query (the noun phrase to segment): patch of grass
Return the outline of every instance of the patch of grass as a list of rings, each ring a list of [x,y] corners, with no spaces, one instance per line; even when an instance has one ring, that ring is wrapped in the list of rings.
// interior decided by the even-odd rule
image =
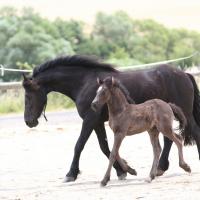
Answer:
[[[24,108],[22,96],[21,96],[18,98],[13,97],[9,97],[5,94],[4,94],[0,96],[0,114],[12,113],[21,112],[22,112]]]
[[[15,113],[25,112],[24,111],[24,91],[22,90],[8,90],[7,92],[4,91],[0,91],[0,114]],[[67,97],[63,95],[58,93],[53,92],[48,95],[47,111],[61,110],[70,108],[74,107],[74,104],[72,100],[71,100]]]
[[[58,110],[66,109],[71,108],[75,106],[73,101],[69,98],[66,96],[59,93],[53,92],[49,94],[48,95],[47,111]]]

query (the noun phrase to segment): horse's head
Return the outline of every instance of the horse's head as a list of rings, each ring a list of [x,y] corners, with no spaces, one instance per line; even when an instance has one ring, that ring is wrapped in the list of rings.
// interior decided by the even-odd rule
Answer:
[[[108,77],[103,80],[103,81],[98,78],[97,77],[97,82],[99,86],[97,90],[96,95],[93,101],[92,100],[91,108],[95,111],[97,111],[99,109],[110,99],[111,95],[111,91],[114,86],[116,82],[114,78],[112,77]]]
[[[24,118],[25,122],[30,128],[34,127],[38,125],[38,119],[46,105],[47,101],[47,93],[45,89],[36,79],[32,78],[33,77],[27,78],[24,74],[23,86],[25,90],[25,105]]]

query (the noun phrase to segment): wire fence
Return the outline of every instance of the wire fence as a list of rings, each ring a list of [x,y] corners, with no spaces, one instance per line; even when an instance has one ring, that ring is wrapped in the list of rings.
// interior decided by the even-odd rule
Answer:
[[[4,76],[5,72],[5,71],[18,72],[32,72],[32,70],[27,70],[17,69],[9,68],[5,68],[4,65],[1,64],[0,67],[1,72],[1,76]]]
[[[175,59],[168,60],[157,62],[147,64],[135,65],[127,66],[123,66],[116,68],[123,71],[133,69],[135,70],[145,68],[152,68],[150,67],[162,64],[167,64],[180,61],[185,61],[183,60],[189,59],[200,54],[200,52],[197,51],[192,54],[188,56]],[[0,84],[0,89],[5,90],[10,89],[14,89],[21,88],[22,85],[21,82],[3,82],[1,83]],[[16,69],[4,67],[4,65],[0,64],[1,76],[4,76],[6,71],[15,72],[27,73],[31,73],[32,71],[33,70],[20,69]],[[196,76],[200,75],[200,72],[193,72],[195,73],[189,72],[193,75]]]

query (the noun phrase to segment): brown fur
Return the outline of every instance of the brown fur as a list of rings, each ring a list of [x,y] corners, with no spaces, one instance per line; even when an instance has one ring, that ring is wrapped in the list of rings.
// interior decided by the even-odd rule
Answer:
[[[157,173],[157,170],[161,149],[158,137],[160,132],[171,140],[174,141],[178,148],[179,156],[179,163],[180,167],[189,172],[191,171],[189,165],[184,161],[182,149],[182,142],[181,137],[174,133],[172,126],[173,120],[176,117],[180,122],[180,129],[184,130],[186,123],[186,119],[181,109],[175,105],[170,103],[169,104],[159,99],[155,99],[149,100],[141,104],[129,104],[126,97],[126,93],[122,91],[123,87],[118,87],[118,81],[110,77],[103,80],[101,87],[97,92],[95,99],[93,100],[92,107],[95,109],[100,105],[107,103],[108,108],[109,112],[109,125],[114,133],[114,142],[112,151],[110,155],[109,161],[109,165],[106,173],[101,183],[104,187],[110,179],[110,174],[111,168],[115,160],[119,162],[124,171],[126,171],[132,174],[136,174],[136,171],[128,166],[126,162],[120,157],[118,151],[122,141],[125,136],[137,134],[142,132],[147,131],[149,134],[153,149],[154,157],[152,168],[150,172],[150,180],[154,179]]]

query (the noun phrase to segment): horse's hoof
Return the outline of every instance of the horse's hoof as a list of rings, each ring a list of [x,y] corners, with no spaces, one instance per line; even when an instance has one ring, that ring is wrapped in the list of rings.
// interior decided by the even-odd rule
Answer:
[[[157,176],[162,176],[163,175],[165,171],[161,170],[162,169],[157,169],[156,177]]]
[[[118,175],[118,180],[125,180],[127,176],[127,173],[125,173],[121,174],[119,177]]]
[[[132,176],[133,175],[137,176],[137,174],[136,170],[130,167],[128,167],[128,174],[129,172]]]
[[[70,177],[66,176],[63,182],[63,183],[70,182],[74,182],[75,180],[75,178],[74,177]]]

